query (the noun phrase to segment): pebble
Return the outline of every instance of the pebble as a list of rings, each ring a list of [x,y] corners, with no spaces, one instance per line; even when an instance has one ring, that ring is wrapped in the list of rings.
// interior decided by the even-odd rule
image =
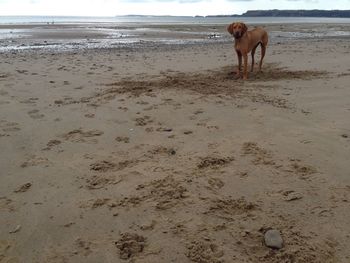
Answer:
[[[273,229],[266,231],[265,235],[264,236],[265,245],[270,248],[276,249],[280,249],[283,248],[283,240],[281,236],[280,231]]]
[[[27,183],[23,185],[22,186],[15,190],[14,191],[15,193],[26,192],[32,185],[31,183]]]
[[[285,195],[283,199],[285,200],[283,201],[292,201],[299,200],[303,198],[302,194],[292,191],[288,192],[287,192],[283,195]]]
[[[21,227],[21,225],[17,225],[15,229],[11,231],[9,231],[10,234],[14,233],[18,233],[16,232],[20,231]]]

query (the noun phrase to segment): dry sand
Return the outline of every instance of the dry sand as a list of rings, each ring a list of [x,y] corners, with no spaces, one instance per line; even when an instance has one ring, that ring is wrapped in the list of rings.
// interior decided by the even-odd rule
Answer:
[[[233,80],[231,73],[236,60],[230,43],[187,45],[162,45],[158,47],[133,49],[125,48],[58,53],[26,51],[0,54],[0,262],[194,262],[203,263],[226,262],[350,262],[350,162],[350,88],[349,39],[339,37],[272,42],[268,49],[263,74],[251,74],[249,81]],[[264,233],[269,229],[280,230],[285,246],[279,250],[268,249],[263,242]]]

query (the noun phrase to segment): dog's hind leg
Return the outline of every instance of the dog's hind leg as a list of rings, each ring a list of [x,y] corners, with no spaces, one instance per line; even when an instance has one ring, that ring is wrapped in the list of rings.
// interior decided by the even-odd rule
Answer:
[[[252,49],[251,54],[252,59],[251,64],[251,72],[253,72],[254,68],[255,61],[254,58],[256,49],[260,43],[259,43]]]
[[[261,57],[259,65],[259,73],[261,70],[263,61],[266,51],[266,45],[265,45],[261,43]]]
[[[261,72],[262,65],[264,57],[265,57],[266,49],[268,42],[268,36],[266,32],[265,35],[263,37],[261,43],[260,41],[261,47],[261,59],[259,65],[259,72]]]

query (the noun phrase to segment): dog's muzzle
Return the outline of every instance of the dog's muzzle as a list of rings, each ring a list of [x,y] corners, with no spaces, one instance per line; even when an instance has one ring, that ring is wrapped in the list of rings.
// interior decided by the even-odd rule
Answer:
[[[232,34],[234,38],[240,38],[241,37],[241,33],[239,32],[235,32]]]

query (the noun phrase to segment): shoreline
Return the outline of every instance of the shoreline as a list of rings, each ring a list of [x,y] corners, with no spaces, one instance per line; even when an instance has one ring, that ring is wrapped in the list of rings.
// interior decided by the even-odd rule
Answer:
[[[102,25],[90,25],[86,26],[76,25],[54,25],[22,26],[18,25],[14,26],[0,26],[0,52],[10,52],[29,49],[38,50],[47,49],[48,52],[55,51],[61,52],[89,49],[102,49],[127,46],[133,47],[153,45],[159,46],[176,44],[180,45],[193,44],[201,44],[224,43],[232,42],[232,39],[226,31],[226,25],[154,25],[145,24],[141,25]],[[319,40],[325,38],[350,39],[350,24],[331,24],[327,25],[319,24],[310,25],[300,24],[291,25],[287,24],[280,25],[266,24],[265,27],[270,36],[270,43],[286,42],[304,39],[315,39]],[[248,26],[252,28],[257,25],[252,24]]]

